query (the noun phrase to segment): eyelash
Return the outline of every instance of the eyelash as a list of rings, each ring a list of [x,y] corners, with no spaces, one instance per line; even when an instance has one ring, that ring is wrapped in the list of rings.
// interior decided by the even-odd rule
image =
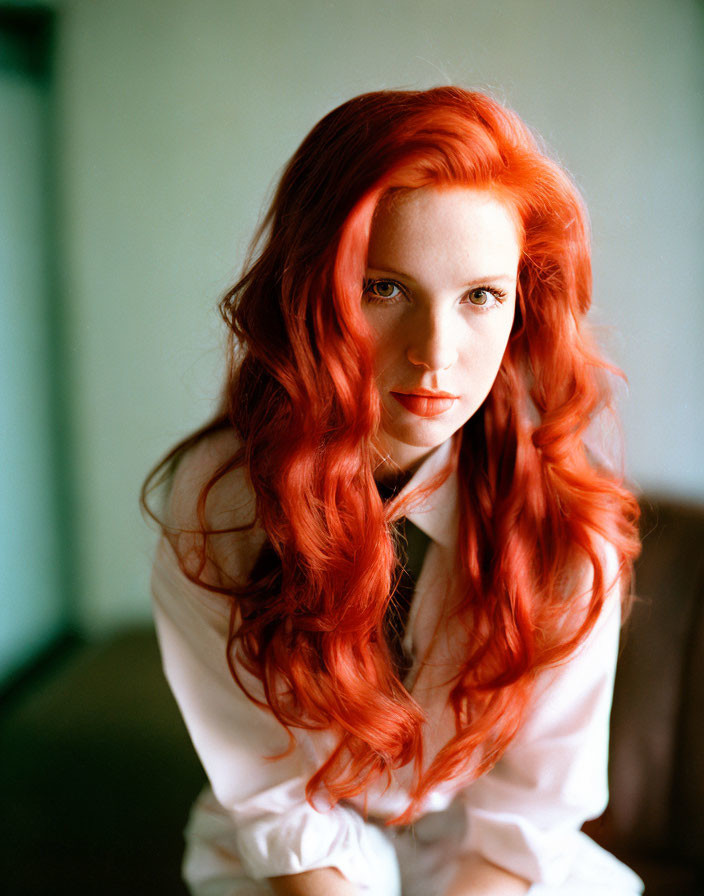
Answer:
[[[370,304],[386,304],[393,303],[398,296],[387,297],[375,296],[371,291],[372,288],[381,284],[389,284],[397,288],[403,295],[408,296],[404,286],[393,279],[385,278],[371,279],[364,282],[363,294],[367,299]],[[478,304],[470,301],[465,303],[480,311],[486,311],[490,310],[505,300],[507,293],[499,288],[486,285],[480,285],[472,289],[465,295],[470,295],[477,292],[484,292],[490,295],[495,299],[495,303],[489,304]]]

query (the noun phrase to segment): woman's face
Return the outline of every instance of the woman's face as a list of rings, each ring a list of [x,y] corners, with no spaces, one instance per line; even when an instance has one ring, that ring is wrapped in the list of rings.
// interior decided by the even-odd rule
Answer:
[[[376,380],[382,402],[382,427],[378,444],[383,453],[404,471],[412,471],[432,449],[443,443],[475,413],[489,393],[500,366],[514,319],[517,270],[521,249],[518,230],[508,207],[490,192],[455,186],[412,190],[394,195],[379,207],[372,224],[362,308],[374,335]],[[394,473],[393,465],[384,464],[381,475]]]

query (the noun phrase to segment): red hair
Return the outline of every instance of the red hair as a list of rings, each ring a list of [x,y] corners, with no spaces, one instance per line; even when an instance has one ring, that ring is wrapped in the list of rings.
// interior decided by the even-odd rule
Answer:
[[[415,788],[405,822],[417,812],[426,793],[443,780],[480,775],[498,759],[521,724],[537,673],[569,656],[587,635],[600,612],[608,586],[602,543],[614,545],[625,582],[637,552],[637,503],[615,474],[595,464],[584,444],[585,427],[611,403],[606,373],[613,371],[593,347],[583,320],[591,301],[590,244],[585,206],[567,174],[545,154],[520,118],[487,96],[451,86],[424,91],[383,91],[356,97],[325,116],[312,130],[286,168],[245,273],[220,303],[230,334],[230,368],[219,418],[172,451],[144,483],[143,500],[155,472],[211,430],[233,428],[243,446],[203,484],[198,505],[202,551],[197,572],[181,556],[182,568],[195,582],[230,596],[233,607],[228,655],[234,678],[242,667],[261,679],[268,707],[287,728],[328,729],[337,734],[337,747],[308,783],[309,796],[323,787],[334,801],[359,793],[379,775],[415,761]],[[490,190],[506,202],[520,223],[524,247],[519,266],[516,317],[502,365],[488,399],[455,439],[460,491],[457,621],[467,629],[467,655],[450,688],[457,734],[426,767],[422,754],[423,712],[397,678],[384,635],[384,619],[392,596],[395,559],[392,527],[374,483],[374,439],[381,418],[371,348],[359,305],[372,217],[381,199],[392,190],[458,184]],[[256,522],[268,540],[248,580],[217,585],[201,576],[207,559],[218,560],[208,541],[219,531],[206,525],[205,502],[215,483],[236,466],[246,469],[256,497]],[[585,571],[593,582],[585,605]]]

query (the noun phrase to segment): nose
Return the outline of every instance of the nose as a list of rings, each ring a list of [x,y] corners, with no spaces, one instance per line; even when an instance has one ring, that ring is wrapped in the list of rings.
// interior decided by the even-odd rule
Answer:
[[[419,311],[409,323],[409,330],[407,344],[407,358],[414,366],[423,367],[429,370],[444,370],[452,367],[458,357],[457,344],[457,329],[456,322],[452,323],[451,314],[438,309],[431,309],[423,312]]]

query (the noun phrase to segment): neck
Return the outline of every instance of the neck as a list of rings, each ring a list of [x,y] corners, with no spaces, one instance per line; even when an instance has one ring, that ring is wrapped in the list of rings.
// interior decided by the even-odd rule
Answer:
[[[380,440],[377,446],[379,456],[374,471],[374,477],[376,482],[397,491],[404,487],[424,461],[438,447],[422,448],[411,446],[389,444]]]

